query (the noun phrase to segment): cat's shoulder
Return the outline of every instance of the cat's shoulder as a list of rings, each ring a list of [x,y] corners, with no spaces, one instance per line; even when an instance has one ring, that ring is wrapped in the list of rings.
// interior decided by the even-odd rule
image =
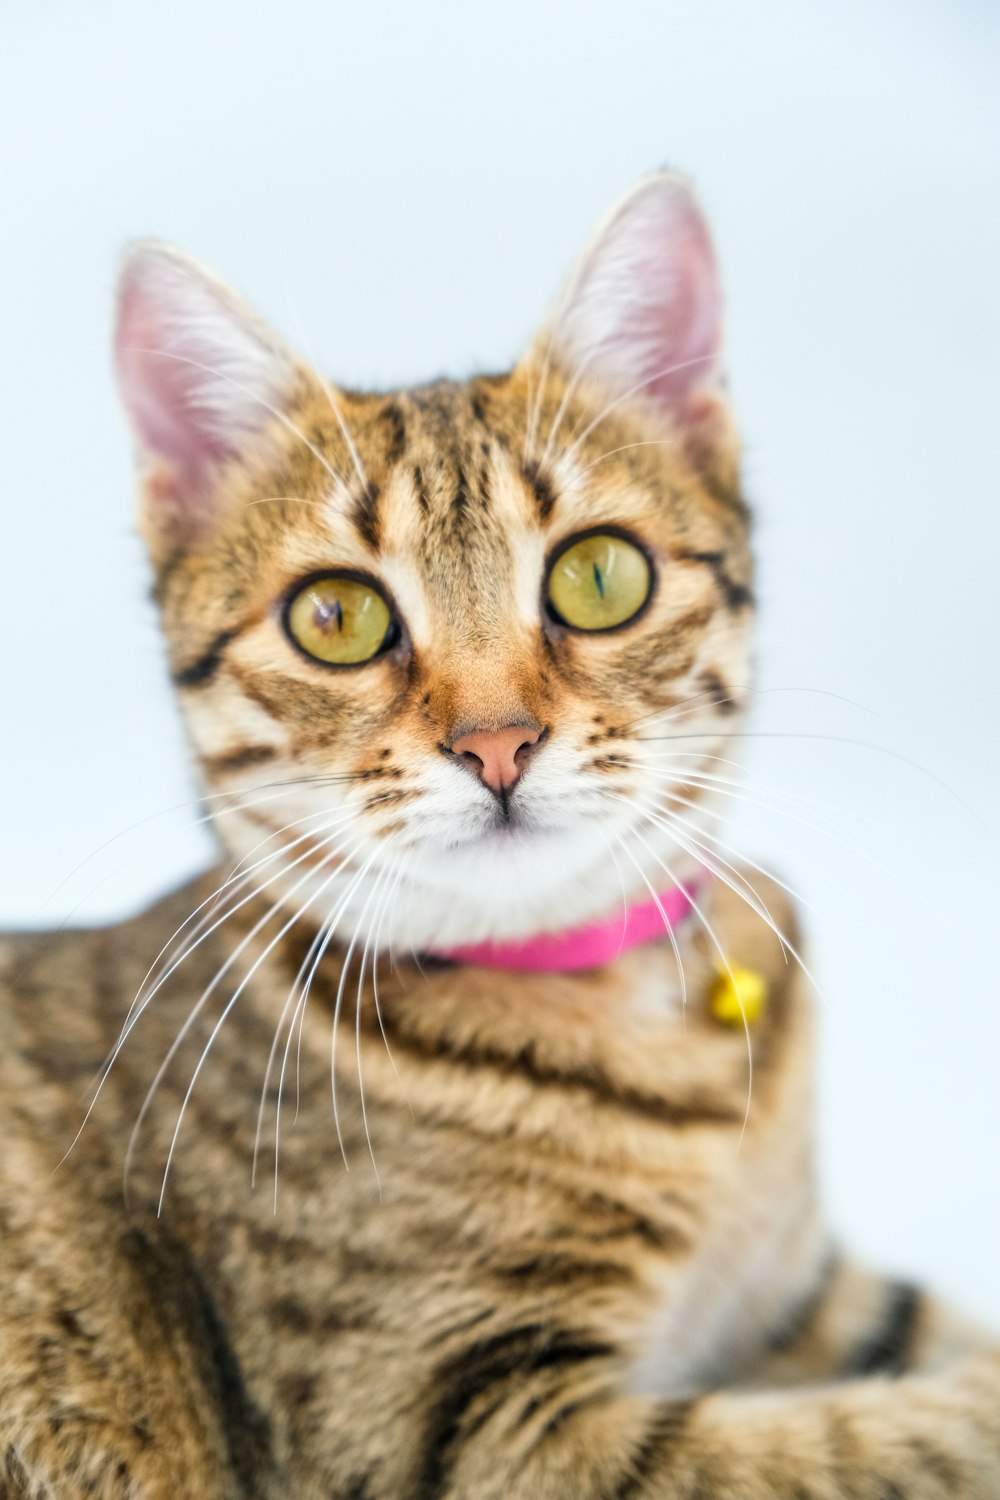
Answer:
[[[0,1046],[7,1057],[34,1058],[43,1071],[72,1072],[101,1058],[115,1038],[141,983],[160,953],[198,904],[206,877],[200,877],[155,900],[136,915],[117,922],[91,927],[61,927],[0,932]]]

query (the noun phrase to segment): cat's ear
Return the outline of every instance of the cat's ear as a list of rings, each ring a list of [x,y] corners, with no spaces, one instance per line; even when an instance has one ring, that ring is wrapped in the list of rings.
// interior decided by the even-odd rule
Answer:
[[[689,183],[677,174],[662,171],[645,179],[618,203],[590,241],[555,310],[548,334],[554,359],[573,377],[595,382],[617,406],[631,402],[662,413],[690,434],[693,446],[702,447],[723,410],[723,303],[718,268],[707,224]]]
[[[251,309],[226,286],[182,253],[153,240],[135,244],[126,255],[120,278],[114,348],[118,385],[136,437],[145,505],[144,526],[153,547],[183,548],[207,530],[213,518],[218,476],[225,464],[255,443],[266,428],[273,427],[297,380],[296,360]]]

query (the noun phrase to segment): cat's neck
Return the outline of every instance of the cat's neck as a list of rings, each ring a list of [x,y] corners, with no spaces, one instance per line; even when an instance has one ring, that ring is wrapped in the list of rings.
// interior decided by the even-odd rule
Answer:
[[[673,934],[698,910],[698,899],[707,878],[704,872],[660,894],[652,893],[646,901],[624,902],[616,913],[584,923],[543,932],[515,941],[489,941],[431,950],[431,956],[460,964],[526,973],[574,972],[607,966],[633,948]]]

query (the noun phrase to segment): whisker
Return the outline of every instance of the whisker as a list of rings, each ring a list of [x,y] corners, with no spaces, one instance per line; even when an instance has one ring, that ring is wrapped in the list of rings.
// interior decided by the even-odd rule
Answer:
[[[846,848],[898,884],[916,901],[925,907],[929,906],[927,893],[916,887],[895,869],[878,858],[857,841],[828,825],[830,821],[816,803],[810,804],[808,799],[793,799],[806,806],[813,815],[813,820],[804,818],[778,802],[777,798],[793,796],[775,791],[767,791],[768,800],[752,797],[741,790],[735,782],[732,787],[720,784],[720,779],[706,777],[696,772],[685,770],[677,772],[655,771],[648,773],[655,778],[676,785],[678,781],[703,787],[708,792],[756,807],[783,818]]]
[[[621,941],[618,951],[619,956],[622,951],[627,932],[628,910],[628,899],[623,875],[612,844],[602,833],[602,839],[614,866],[618,877],[622,898],[622,934]]]
[[[662,439],[631,442],[607,451],[589,464],[580,471],[580,477],[584,476],[594,468],[617,454],[633,449],[651,446],[666,446],[676,449],[677,445],[676,437]]]
[[[293,981],[286,1007],[298,987],[299,995],[288,1028],[279,1079],[275,1118],[274,1158],[275,1162],[275,1213],[277,1209],[277,1185],[280,1149],[280,1123],[281,1103],[291,1044],[297,1019],[299,1024],[298,1038],[300,1049],[306,1007],[314,978],[340,918],[370,865],[370,860],[354,874],[329,915],[322,920]],[[272,1055],[269,1059],[262,1097],[262,1109],[270,1074],[275,1048],[272,1044]],[[299,1086],[298,1069],[301,1055],[297,1054],[296,1099],[296,1121],[298,1118]],[[351,856],[364,845],[361,840],[351,851]],[[310,970],[304,984],[302,977],[308,965]],[[254,1175],[256,1171],[257,1144],[255,1140]],[[262,1115],[258,1113],[258,1132]]]
[[[688,821],[677,815],[666,811],[656,812],[639,807],[640,814],[651,824],[667,832],[684,851],[700,861],[711,873],[736,894],[763,920],[777,938],[787,962],[787,954],[792,955],[818,994],[822,994],[819,986],[798,950],[778,925],[766,903],[749,880],[726,859],[701,842],[697,836],[680,832]],[[774,878],[776,883],[798,900],[797,894],[754,862],[747,859],[749,865],[767,878]],[[722,872],[729,871],[732,878]]]
[[[299,972],[309,963],[308,973],[301,987],[299,999],[289,1027],[279,1083],[279,1109],[276,1115],[275,1132],[275,1155],[277,1160],[280,1132],[280,1101],[297,1013],[299,1020],[299,1047],[301,1042],[307,1004],[312,985],[319,967],[333,937],[337,923],[345,910],[354,892],[378,855],[377,849],[354,876],[332,912],[323,922]],[[341,1138],[340,1142],[345,1168],[349,1169]],[[299,1060],[297,1053],[297,1069]]]
[[[340,405],[334,395],[333,389],[329,382],[313,365],[313,372],[322,388],[339,427],[357,476],[364,492],[369,494],[371,485],[361,460],[359,452]]]
[[[157,978],[156,982],[143,998],[139,1011],[145,1008],[166,981],[196,948],[233,915],[287,873],[309,858],[313,851],[310,846],[291,863],[283,865],[261,886],[253,886],[250,892],[198,935],[189,945]],[[358,815],[353,809],[333,819],[330,823],[301,835],[288,845],[259,861],[258,865],[278,860],[302,843],[309,843],[319,835],[327,833],[357,819]],[[138,1017],[137,1013],[131,1024],[123,1028],[121,1040],[125,1039]],[[241,877],[236,889],[245,889],[246,877]]]
[[[690,739],[726,738],[818,741],[864,749],[877,754],[885,756],[914,770],[944,790],[984,829],[987,825],[976,809],[957,793],[951,785],[924,766],[901,753],[880,745],[850,737],[812,732],[769,731],[746,731],[739,729],[733,734],[720,730],[704,734],[688,733],[644,737],[647,743],[655,741],[678,741]]]
[[[776,802],[807,812],[819,821],[816,830],[830,834],[828,823],[839,829],[844,816],[844,809],[825,799],[794,792],[757,780],[742,763],[720,756],[681,751],[677,752],[660,752],[651,756],[633,755],[632,760],[634,766],[655,777],[695,783],[719,790],[721,795],[726,795],[726,788],[735,789],[736,793],[756,792]],[[899,824],[852,806],[851,817],[897,834],[903,831]],[[730,766],[742,773],[738,779],[699,769],[698,765],[705,762]],[[791,817],[783,808],[770,809]]]
[[[545,350],[538,383],[536,396],[527,429],[523,454],[524,462],[528,463],[534,452],[544,393],[548,380],[558,333],[561,329],[566,312],[572,300],[573,282],[569,281],[563,285],[556,302],[546,336]]]
[[[91,1100],[74,1136],[56,1169],[64,1163],[74,1149],[91,1117],[114,1065],[129,1036],[162,986],[170,976],[208,936],[257,895],[262,893],[280,877],[284,870],[280,870],[261,886],[253,888],[248,896],[226,910],[207,931],[202,930],[206,917],[199,923],[191,943],[158,977],[154,986],[144,996],[142,991],[160,959],[187,924],[204,906],[217,901],[221,887],[204,900],[168,940],[147,971],[131,1004],[116,1041],[101,1067]],[[245,889],[252,878],[252,868],[236,885],[235,890]],[[290,870],[310,856],[308,850],[285,869]],[[253,868],[279,858],[283,851],[277,851]],[[319,829],[305,836],[311,838],[330,829]]]
[[[707,830],[701,830],[692,821],[659,806],[653,807],[630,798],[621,798],[616,794],[610,794],[634,807],[651,823],[674,836],[674,819],[679,827],[695,830],[686,834],[692,845],[703,848],[731,872],[734,878],[742,882],[751,894],[760,909],[760,914],[766,918],[778,937],[784,954],[786,946],[783,935],[779,933],[770,910],[765,901],[747,877],[720,854],[715,853],[709,844],[702,844],[697,835],[699,831],[703,832],[706,839],[710,839],[721,848],[728,847]],[[696,854],[693,848],[683,845],[684,849],[708,868],[707,861]],[[766,877],[769,873],[748,859],[746,863]],[[699,811],[705,811],[697,804],[688,802],[688,805]],[[775,877],[775,883],[784,886],[782,882]],[[799,900],[796,893],[789,891],[792,896]],[[679,839],[675,838],[676,842],[680,843]]]
[[[617,726],[620,735],[641,727],[674,721],[680,718],[689,717],[697,711],[695,704],[704,707],[706,700],[713,701],[716,695],[711,690],[702,690],[671,704],[668,708],[655,711]],[[744,686],[738,691],[746,691]],[[640,742],[645,737],[639,735]]]
[[[814,975],[797,948],[777,924],[766,905],[749,882],[727,861],[709,850],[700,855],[686,841],[687,836],[678,832],[678,820],[669,814],[670,823],[667,829],[682,849],[703,861],[714,877],[726,885],[760,916],[776,937],[787,961],[787,954],[791,954],[804,975],[809,981],[819,999],[825,1001],[825,995]],[[742,884],[737,886],[723,871],[720,865],[732,873]],[[746,895],[747,889],[752,893],[754,901]]]
[[[659,721],[668,722],[695,712],[694,705],[707,699],[714,700],[716,696],[715,691],[705,690],[685,698],[663,710],[659,710],[621,725],[618,730],[623,733],[643,725],[650,725]],[[821,697],[842,703],[873,718],[884,717],[868,706],[846,696],[829,690],[789,686],[753,689],[753,699],[793,694]],[[734,685],[728,702],[734,707],[740,707],[747,698],[750,688],[748,681]],[[737,735],[742,731],[736,730]]]
[[[245,788],[244,794],[235,789],[217,793],[207,793],[169,805],[132,823],[104,840],[67,873],[44,899],[35,912],[33,919],[37,918],[63,887],[105,849],[150,823],[177,811],[215,801],[229,800],[261,790],[313,783],[326,784],[333,780],[349,780],[360,779],[360,773],[348,773],[342,777],[318,776],[295,777],[284,780],[274,779]],[[187,823],[184,827],[197,827],[238,809],[223,809],[218,812],[210,812]]]
[[[170,360],[199,370],[215,379],[225,381],[264,409],[277,420],[307,448],[342,492],[349,494],[345,481],[303,431],[285,414],[225,372],[206,365],[189,357],[165,350],[132,346],[127,351]],[[353,449],[353,443],[348,439],[349,451]]]
[[[529,402],[529,419],[526,425],[526,433],[522,456],[523,465],[527,466],[533,458],[545,389],[549,378],[553,341],[553,331],[551,327],[546,342],[544,355],[536,390]]]
[[[636,764],[641,767],[643,776],[653,781],[664,782],[675,786],[684,783],[775,813],[812,831],[835,836],[825,824],[832,820],[815,800],[798,796],[764,784],[748,781],[745,786],[737,781],[714,776],[683,765],[675,767],[640,760]],[[799,815],[799,809],[803,809],[820,821],[813,822]]]
[[[345,1165],[350,1170],[342,1131],[337,1095],[336,1072],[336,1054],[339,1023],[346,983],[352,957],[357,944],[360,923],[363,919],[371,902],[373,893],[369,893],[355,926],[355,930],[346,951],[343,961],[335,999],[331,1032],[331,1043],[330,1066],[332,1104],[337,1135]],[[366,873],[374,859],[374,854],[363,872]]]
[[[613,412],[640,392],[656,382],[670,375],[695,366],[713,362],[715,358],[715,354],[708,354],[672,364],[651,374],[619,395],[611,402],[574,437],[569,448],[560,455],[560,462],[568,463],[585,440]],[[589,367],[584,365],[583,370]]]
[[[694,896],[688,893],[688,902],[699,919],[717,954],[723,969],[730,981],[735,999],[740,1010],[747,1047],[748,1077],[746,1108],[740,1138],[741,1144],[748,1125],[753,1089],[753,1068],[752,1037],[749,1023],[730,962],[714,930]],[[680,888],[680,884],[666,863],[651,847],[636,828],[635,836],[653,858],[664,870],[676,888]]]
[[[301,1053],[305,1015],[305,1001],[301,987],[308,968],[323,940],[326,929],[326,918],[318,927],[293,981],[292,992],[299,989],[299,997],[292,1015],[286,1040],[279,1080],[277,1104],[276,1108],[277,1124],[280,1125],[280,1112],[285,1073],[293,1034],[298,1023],[296,1050],[296,1096],[293,1126],[299,1121],[301,1086]]]
[[[191,1012],[171,1046],[147,1094],[133,1130],[126,1156],[126,1180],[128,1173],[128,1163],[139,1128],[152,1101],[152,1097],[166,1069],[203,1006],[223,976],[237,959],[244,948],[290,897],[304,885],[315,872],[307,871],[306,875],[296,882],[287,894],[279,898],[248,932],[235,950],[231,952]],[[108,1067],[108,1073],[128,1036],[152,1001],[163,982],[190,953],[197,944],[192,944],[157,982],[156,986],[143,999],[129,1027],[124,1033],[114,1051]],[[212,927],[213,931],[234,915],[236,911],[273,884],[275,876],[236,905],[228,909]],[[341,844],[324,857],[320,869],[343,849]],[[310,850],[286,868],[291,870],[309,856]],[[198,944],[210,934],[206,933],[198,939]]]
[[[156,1216],[161,1216],[171,1166],[186,1111],[201,1071],[217,1036],[240,996],[261,964],[285,935],[301,918],[312,903],[350,859],[350,853],[315,893],[288,919],[255,960],[228,1000],[213,1027],[193,1072],[180,1107],[165,1164]],[[216,986],[219,980],[249,941],[284,903],[279,902],[261,919],[228,958],[205,991],[172,1045],[148,1093],[130,1139],[126,1170],[131,1159],[133,1143],[152,1096],[200,1008]],[[334,849],[324,860],[319,868],[337,856],[339,849]],[[309,879],[313,872],[309,872],[293,889],[290,895]]]
[[[273,1212],[277,1214],[278,1198],[280,1136],[280,1116],[283,1085],[290,1045],[295,1026],[296,1016],[294,1013],[289,1026],[279,1083],[275,1117],[274,1176],[273,1199]],[[350,896],[365,872],[364,868],[352,882],[339,905],[338,915],[332,919],[334,923],[345,908]],[[298,1096],[299,1090],[298,1065],[299,1059],[297,1054],[296,1101],[296,1121],[298,1117],[299,1100]],[[301,1047],[302,1032],[304,1019],[304,1004],[299,1029],[299,1047]],[[376,890],[382,878],[381,871],[376,883]],[[308,990],[303,992],[303,999],[307,998]],[[345,968],[342,973],[346,972],[346,964],[350,957],[345,962]],[[362,1109],[364,1113],[364,1104],[362,1099]],[[378,1180],[378,1174],[376,1169],[376,1180]]]
[[[387,866],[380,876],[375,889],[378,890],[384,878],[385,885],[376,907],[376,919],[363,948],[359,967],[356,998],[355,1033],[355,1047],[360,1105],[364,1130],[378,1190],[380,1202],[382,1195],[381,1185],[371,1137],[363,1080],[361,1032],[361,1016],[364,981],[370,949],[372,953],[372,968],[373,980],[377,965],[377,938],[390,890],[389,877],[392,870]]]
[[[263,1116],[271,1074],[282,1031],[284,1020],[290,1006],[295,998],[297,987],[308,963],[320,941],[323,930],[322,922],[316,932],[294,978],[277,1023],[265,1070],[257,1121],[251,1171],[251,1188],[256,1186],[257,1169],[263,1122]],[[297,1006],[289,1027],[288,1039],[290,1040],[297,1013]],[[280,1115],[281,1088],[279,1083],[279,1089],[277,1109]]]
[[[183,931],[206,906],[210,908],[209,914],[200,921],[195,933],[201,930],[228,891],[245,889],[250,882],[254,872],[267,864],[280,859],[292,849],[319,833],[325,833],[356,816],[354,810],[345,810],[342,816],[326,823],[254,862],[243,870],[244,862],[259,848],[295,827],[318,818],[329,818],[329,808],[308,815],[282,826],[258,842],[230,872],[225,881],[196,907],[167,940],[149,966],[130,1006],[119,1036],[121,1038],[136,1005],[140,1000],[145,986],[160,960]]]
[[[687,982],[679,946],[673,927],[664,909],[659,895],[627,845],[623,834],[616,834],[615,838],[637,871],[648,891],[663,921],[665,931],[671,946],[677,967],[681,993],[681,1001],[682,1009],[686,1009],[687,1001]],[[671,881],[676,888],[681,888],[671,875]]]
[[[823,995],[820,987],[798,950],[785,933],[777,924],[766,903],[746,877],[726,859],[701,842],[697,834],[678,830],[691,828],[689,820],[664,808],[653,812],[647,807],[638,807],[639,812],[651,823],[669,833],[683,850],[699,860],[761,917],[772,931],[784,952],[794,957],[818,995]],[[744,859],[747,864],[783,889],[798,902],[807,905],[799,895],[776,876],[750,859]],[[708,831],[701,830],[705,837],[722,848],[729,848]],[[734,879],[727,878],[722,869],[728,870]],[[631,799],[618,797],[631,805]],[[740,881],[739,888],[732,880]]]
[[[245,502],[244,508],[250,508],[266,504],[278,503],[287,504],[300,504],[321,510],[326,508],[323,501],[295,495],[280,495],[260,498]]]
[[[542,454],[538,462],[539,469],[544,469],[548,461],[549,453],[571,399],[589,367],[589,360],[581,366],[567,383],[555,413]]]
[[[385,1029],[381,1009],[378,985],[378,969],[376,960],[372,970],[374,1006],[379,1028],[389,1061],[398,1082],[402,1085],[402,1081],[395,1062]],[[389,903],[385,915],[394,912],[405,869],[411,854],[405,850],[398,863],[396,878],[389,894]],[[378,932],[376,940],[376,949],[381,934],[382,918],[380,917]],[[391,946],[389,952],[390,966],[393,964]]]
[[[660,809],[665,816],[676,818],[681,825],[690,830],[688,836],[698,842],[700,838],[708,840],[712,845],[735,856],[785,891],[796,903],[808,910],[815,912],[815,907],[800,893],[795,890],[772,871],[752,860],[734,847],[721,839],[713,831],[701,828],[671,809]],[[697,811],[704,810],[702,805],[676,793],[668,792],[667,797]],[[748,886],[767,909],[765,904],[748,880]]]

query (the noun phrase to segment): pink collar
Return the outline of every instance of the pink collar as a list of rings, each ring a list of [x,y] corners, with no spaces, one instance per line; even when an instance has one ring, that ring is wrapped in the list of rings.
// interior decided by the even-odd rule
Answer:
[[[616,915],[575,928],[549,934],[539,934],[521,941],[499,942],[489,941],[447,949],[431,949],[432,956],[459,963],[489,968],[541,973],[574,971],[599,967],[611,963],[627,950],[663,937],[677,928],[690,912],[704,878],[696,877],[643,903],[629,906]]]

